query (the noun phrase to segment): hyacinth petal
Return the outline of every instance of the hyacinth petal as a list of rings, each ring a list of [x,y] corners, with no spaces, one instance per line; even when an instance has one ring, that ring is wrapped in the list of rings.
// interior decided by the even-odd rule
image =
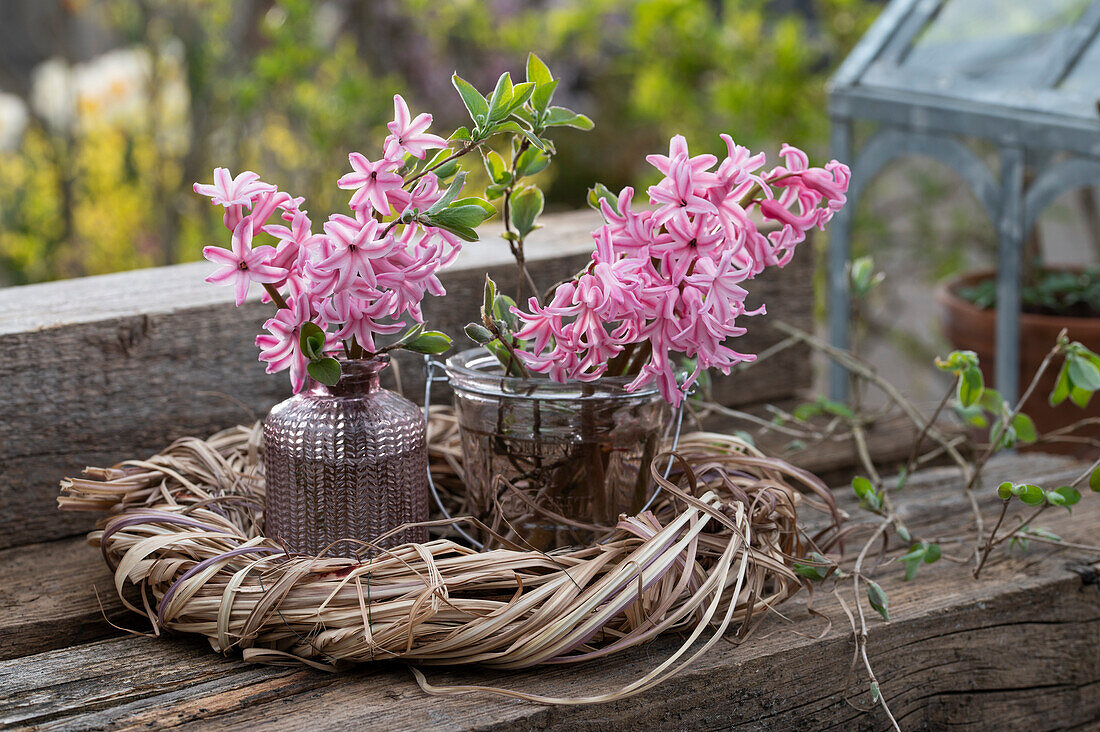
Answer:
[[[215,246],[205,246],[202,251],[204,257],[208,260],[216,264],[229,265],[235,267],[238,261],[237,257],[229,250]]]
[[[394,98],[394,121],[388,124],[390,131],[397,135],[399,131],[408,127],[411,116],[410,111],[405,101],[401,95],[395,93]]]
[[[235,288],[235,304],[238,306],[242,305],[246,300],[250,284],[250,280],[246,277],[238,277],[234,284]]]
[[[216,284],[222,284],[236,276],[238,271],[237,266],[225,266],[216,270],[205,278],[205,282]]]

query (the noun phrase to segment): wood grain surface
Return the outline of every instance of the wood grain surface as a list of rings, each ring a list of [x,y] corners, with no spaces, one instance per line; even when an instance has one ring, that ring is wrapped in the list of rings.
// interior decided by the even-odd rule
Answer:
[[[845,702],[843,693],[852,650],[851,633],[834,598],[819,592],[812,603],[833,622],[808,614],[804,594],[766,619],[744,643],[720,643],[687,671],[640,697],[598,706],[546,707],[479,694],[450,697],[426,696],[403,666],[383,664],[335,675],[310,670],[248,666],[235,657],[222,658],[194,639],[117,637],[0,661],[0,725],[41,729],[142,728],[315,730],[320,729],[744,729],[886,729],[880,709],[864,714]],[[1096,554],[1033,544],[1027,552],[997,552],[979,582],[971,579],[970,568],[943,561],[923,568],[917,580],[906,583],[897,564],[882,566],[874,575],[889,594],[892,622],[870,621],[869,651],[887,698],[904,729],[1031,730],[1089,728],[1100,718],[1100,587]],[[429,681],[439,684],[483,683],[567,697],[613,690],[642,675],[680,642],[670,636],[627,654],[589,665],[545,668],[507,674],[468,668],[427,670]],[[914,533],[942,536],[946,553],[961,552],[949,539],[966,534],[969,519],[956,472],[945,468],[919,472],[897,498],[904,520]],[[1055,485],[1079,473],[1081,466],[1064,458],[1030,455],[999,458],[989,466],[988,486],[1008,477]],[[1088,494],[1072,513],[1051,509],[1039,522],[1070,541],[1094,541],[1100,518],[1100,501]],[[26,626],[10,614],[0,617],[0,634],[6,636]],[[870,706],[865,682],[850,688],[856,706]],[[95,551],[85,546],[82,555],[100,561]],[[989,509],[995,500],[987,490],[982,501]],[[60,611],[56,624],[70,623]],[[81,551],[71,546],[74,564]]]

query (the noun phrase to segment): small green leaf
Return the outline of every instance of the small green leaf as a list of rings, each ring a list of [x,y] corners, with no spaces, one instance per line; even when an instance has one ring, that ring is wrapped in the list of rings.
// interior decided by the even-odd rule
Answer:
[[[302,353],[310,360],[316,360],[324,357],[323,351],[325,346],[326,338],[324,331],[316,324],[312,322],[305,322],[300,328],[300,345]]]
[[[452,343],[452,339],[445,334],[439,331],[425,331],[413,340],[405,344],[403,348],[410,351],[423,354],[437,355],[446,352],[450,347]]]
[[[1091,474],[1089,478],[1089,486],[1092,491],[1096,492],[1100,492],[1100,467],[1097,467]]]
[[[456,227],[464,227],[473,228],[481,224],[489,215],[483,207],[475,204],[469,205],[453,205],[435,213],[430,217],[434,223],[445,228]]]
[[[1063,541],[1062,537],[1043,527],[1025,527],[1020,530],[1029,535],[1047,539],[1053,541]]]
[[[915,560],[916,561],[923,561],[925,554],[927,550],[926,545],[922,542],[911,547],[908,553],[899,558],[900,560],[906,562]]]
[[[903,525],[899,523],[896,527],[896,531],[899,538],[904,542],[908,543],[912,541],[911,535],[908,529]]]
[[[426,211],[427,214],[434,214],[442,210],[451,204],[457,197],[465,182],[466,174],[464,171],[455,176],[441,198],[434,203]]]
[[[488,199],[493,200],[502,196],[507,189],[506,185],[493,184],[486,187],[485,194]]]
[[[979,362],[977,355],[974,351],[962,350],[957,350],[950,352],[946,358],[935,358],[935,365],[941,370],[955,373],[959,373],[971,366],[977,366]]]
[[[1073,385],[1070,390],[1070,399],[1074,404],[1083,409],[1087,407],[1093,392]]]
[[[521,110],[522,106],[526,105],[527,101],[531,96],[535,90],[535,86],[528,81],[524,81],[524,83],[518,84],[511,89],[511,102],[508,103],[507,114],[513,114]]]
[[[483,345],[501,364],[505,369],[505,373],[509,375],[516,375],[517,365],[512,363],[512,358],[506,347],[497,339],[495,339]],[[522,369],[521,364],[518,368]],[[519,374],[522,375],[522,370]]]
[[[460,95],[467,109],[476,125],[481,126],[486,121],[489,110],[488,102],[474,87],[455,73],[452,77],[452,83]]]
[[[494,298],[493,310],[492,314],[494,318],[503,321],[509,331],[517,330],[518,320],[512,309],[516,304],[513,298],[503,294],[499,294]]]
[[[1091,392],[1100,389],[1100,369],[1089,360],[1081,356],[1071,355],[1068,359],[1069,364],[1068,375],[1074,387]]]
[[[905,574],[904,579],[908,581],[912,580],[917,574],[922,563],[922,559],[910,559],[905,561]]]
[[[823,580],[827,578],[831,571],[835,568],[834,564],[821,554],[817,552],[811,552],[808,558],[816,564],[808,564],[796,561],[793,565],[795,572],[804,577],[814,580]]]
[[[958,386],[958,401],[965,407],[970,407],[979,401],[981,397],[984,385],[982,373],[978,367],[974,366],[970,366],[963,370]]]
[[[616,214],[620,214],[618,207],[616,195],[602,183],[596,183],[594,187],[589,189],[587,200],[589,205],[597,211],[601,211],[601,207],[600,202],[606,200],[611,210]]]
[[[1021,412],[1014,417],[1011,424],[1019,440],[1026,443],[1034,443],[1038,438],[1037,430],[1033,421],[1028,415]]]
[[[467,127],[461,126],[454,131],[449,138],[449,140],[453,140],[468,141],[472,139],[470,131]]]
[[[526,80],[537,85],[541,85],[550,83],[554,79],[547,65],[535,54],[532,51],[528,56],[526,66]]]
[[[820,411],[815,403],[804,403],[797,406],[791,413],[792,417],[797,421],[801,422],[805,422],[821,412]]]
[[[528,147],[517,157],[516,166],[517,175],[522,177],[535,175],[550,165],[550,157],[535,147]]]
[[[496,283],[486,274],[485,284],[483,290],[482,317],[491,317],[494,303],[497,293]]]
[[[593,129],[594,125],[591,119],[584,115],[576,113],[564,107],[553,106],[549,107],[545,123],[546,127],[563,126],[567,126],[586,131]]]
[[[482,198],[476,197],[466,197],[453,202],[452,207],[475,205],[480,207],[486,212],[486,217],[490,217],[496,214],[496,208],[488,201]]]
[[[881,694],[879,685],[877,681],[872,681],[870,690],[871,692],[872,703],[876,703],[879,701]]]
[[[996,415],[1002,414],[1005,409],[1005,404],[1000,394],[997,390],[989,388],[984,388],[979,403],[982,408]]]
[[[856,476],[851,483],[856,496],[863,501],[870,495],[875,495],[875,490],[870,480],[861,476]]]
[[[307,366],[307,373],[315,380],[320,383],[330,386],[334,386],[339,382],[341,375],[341,369],[340,364],[335,358],[327,357],[312,361]]]
[[[524,82],[515,85],[512,90],[512,97],[510,102],[507,107],[506,114],[511,114],[521,107],[530,99],[535,88],[535,83]]]
[[[1009,500],[1013,494],[1012,490],[1014,486],[1011,482],[1006,481],[1001,483],[998,487],[997,492],[998,497],[1004,500]]]
[[[494,339],[493,334],[486,328],[480,324],[476,323],[470,323],[464,327],[465,334],[478,344],[485,344]]]
[[[420,336],[424,331],[425,326],[421,323],[417,323],[411,327],[395,342],[395,345],[402,345],[411,341]]]
[[[871,257],[864,256],[853,260],[849,263],[849,278],[851,290],[854,297],[858,299],[865,299],[873,289],[885,279],[884,273],[874,271],[874,263]]]
[[[507,165],[501,155],[495,151],[489,151],[484,157],[485,166],[489,174],[491,180],[495,183],[501,185],[506,185],[511,182],[511,174],[509,173]]]
[[[536,88],[531,97],[531,105],[535,111],[540,117],[545,113],[549,106],[560,80],[555,79],[539,84]]]
[[[796,573],[811,580],[823,580],[825,576],[824,572],[818,567],[795,562],[793,568]]]
[[[1081,498],[1080,492],[1071,486],[1061,486],[1052,492],[1062,497],[1062,502],[1060,505],[1066,506],[1067,508],[1077,504]]]
[[[963,407],[957,403],[954,406],[954,410],[964,422],[978,428],[983,428],[988,427],[989,423],[981,406],[977,405],[973,405],[970,407]]]
[[[1045,499],[1045,492],[1038,486],[1030,484],[1024,484],[1015,487],[1020,490],[1017,495],[1021,501],[1028,505],[1039,505],[1043,503]]]
[[[934,542],[927,545],[927,546],[923,560],[925,564],[931,564],[941,559],[942,553],[940,546]]]
[[[1015,445],[1017,436],[1015,429],[1011,424],[1004,428],[1000,422],[992,426],[990,430],[990,438],[991,444],[996,438],[998,442],[997,449],[1010,449]]]
[[[509,72],[504,72],[499,78],[493,92],[488,101],[489,108],[488,115],[488,121],[492,123],[503,119],[507,116],[513,96],[513,87]]]
[[[823,397],[818,400],[824,412],[850,420],[855,419],[856,415],[848,406],[840,402]]]
[[[452,160],[442,164],[432,172],[434,173],[439,181],[443,182],[449,179],[457,173],[459,169],[459,164],[457,160]]]
[[[873,581],[867,579],[868,587],[868,599],[872,607],[882,616],[885,621],[889,622],[888,603],[888,597],[880,585]]]
[[[1063,363],[1058,375],[1055,387],[1052,391],[1049,398],[1049,402],[1051,406],[1056,406],[1062,403],[1069,397],[1071,386],[1068,375],[1068,363]]]
[[[535,223],[536,218],[541,214],[544,206],[544,196],[540,189],[534,186],[527,186],[511,194],[511,218],[514,226],[521,237],[525,237],[536,228]]]

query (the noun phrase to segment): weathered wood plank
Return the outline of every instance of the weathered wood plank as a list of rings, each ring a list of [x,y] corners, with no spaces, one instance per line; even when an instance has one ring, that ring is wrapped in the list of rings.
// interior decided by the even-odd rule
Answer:
[[[0,591],[4,600],[0,605],[0,659],[12,658],[119,634],[105,619],[124,625],[134,616],[128,617],[113,587],[113,578],[98,552],[87,545],[82,536],[50,542],[0,550]]]
[[[688,671],[641,697],[595,707],[541,707],[487,696],[425,697],[400,666],[385,666],[334,676],[311,671],[254,668],[216,655],[197,644],[167,639],[118,638],[0,663],[0,724],[40,725],[47,729],[162,727],[300,729],[423,729],[584,728],[883,729],[881,712],[864,715],[845,704],[842,697],[852,646],[846,624],[834,599],[818,595],[814,606],[834,618],[833,628],[820,639],[824,622],[806,613],[803,601],[794,601],[783,609],[793,624],[771,617],[741,645],[719,644]],[[971,580],[968,569],[945,562],[923,568],[919,581],[904,583],[896,566],[885,567],[878,578],[890,595],[893,623],[871,622],[869,650],[885,694],[905,728],[1054,729],[1088,725],[1100,717],[1100,587],[1096,582],[1097,557],[1034,544],[1028,553],[997,554],[979,582]],[[638,677],[679,642],[667,637],[632,653],[585,667],[553,667],[506,675],[477,669],[428,670],[432,683],[488,683],[547,694],[576,695],[608,691]],[[898,497],[906,522],[915,532],[935,529],[947,538],[966,529],[968,520],[955,473],[942,468],[916,477]],[[1056,483],[1081,467],[1064,459],[1029,455],[996,462],[988,482],[1009,476]],[[1087,495],[1072,515],[1059,509],[1044,515],[1042,523],[1071,541],[1093,541],[1100,518],[1100,502]],[[858,688],[860,703],[870,701],[865,687]]]
[[[0,379],[6,396],[0,403],[0,548],[74,535],[86,530],[88,516],[58,513],[53,506],[57,481],[89,465],[109,465],[121,459],[147,456],[179,436],[208,433],[262,415],[289,392],[286,378],[266,376],[256,358],[254,339],[271,308],[260,303],[258,290],[240,311],[232,307],[230,290],[204,284],[207,263],[197,263],[0,290]],[[456,265],[441,277],[451,296],[426,300],[424,310],[432,325],[460,337],[462,326],[476,317],[485,272],[490,271],[506,291],[514,291],[517,277],[506,247],[491,240],[465,247]],[[531,237],[528,259],[537,281],[548,285],[571,275],[588,261],[592,244],[588,233],[599,220],[594,211],[547,216],[544,228]],[[809,384],[809,360],[793,352],[776,359],[774,368],[718,383],[718,397],[735,404],[789,395]],[[810,318],[812,292],[807,285],[812,264],[808,251],[785,270],[768,274],[753,283],[753,300],[768,301],[772,315],[806,326]],[[747,351],[761,350],[779,339],[762,318],[737,345]],[[404,389],[419,401],[423,375],[420,361],[403,357],[401,367]]]
[[[779,457],[812,472],[830,485],[846,483],[860,463],[855,443],[850,438],[806,443],[800,446],[792,443],[793,437],[775,430],[764,430],[755,422],[740,418],[709,414],[703,421],[706,429],[726,433],[744,431],[753,436],[756,446],[767,454]],[[881,419],[867,427],[868,450],[878,465],[890,468],[906,460],[918,433],[911,420],[901,414]],[[749,405],[738,410],[769,421],[773,415],[762,405]],[[767,403],[789,412],[805,401],[795,399]]]

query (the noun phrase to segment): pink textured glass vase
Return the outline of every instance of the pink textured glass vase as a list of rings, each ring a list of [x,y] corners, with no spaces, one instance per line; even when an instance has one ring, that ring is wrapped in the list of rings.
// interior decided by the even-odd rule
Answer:
[[[426,527],[410,527],[384,538],[378,538],[406,523],[427,521],[428,513],[426,433],[423,413],[410,400],[380,387],[379,376],[389,359],[384,356],[366,360],[342,360],[342,378],[332,388],[311,380],[307,390],[275,406],[264,421],[264,462],[266,483],[265,534],[284,543],[290,551],[314,555],[325,552],[327,556],[372,556],[378,549],[427,540]]]

